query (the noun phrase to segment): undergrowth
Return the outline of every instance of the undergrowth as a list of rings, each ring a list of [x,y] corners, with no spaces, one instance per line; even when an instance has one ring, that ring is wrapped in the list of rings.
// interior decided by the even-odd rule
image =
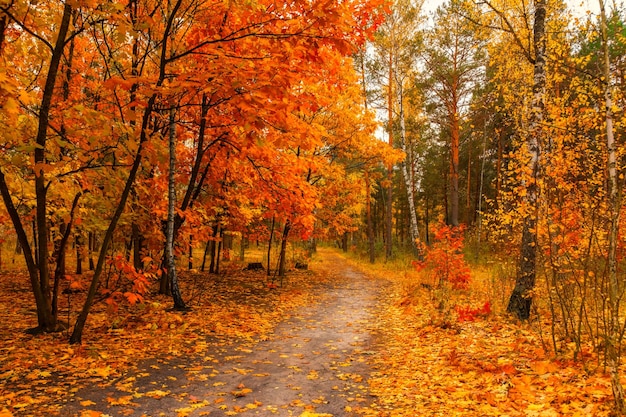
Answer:
[[[379,399],[365,414],[371,416],[428,416],[443,415],[476,416],[540,416],[581,415],[610,416],[612,399],[610,379],[603,372],[587,372],[580,362],[554,355],[546,345],[536,323],[519,323],[505,312],[514,277],[514,265],[509,261],[481,256],[480,262],[473,264],[474,256],[465,257],[459,246],[455,250],[446,252],[444,248],[436,249],[421,262],[406,258],[372,264],[348,255],[348,262],[365,273],[392,282],[377,314],[377,354],[372,361],[375,371],[369,381],[371,391]],[[450,275],[453,263],[466,281]],[[448,267],[442,268],[441,262],[448,262]]]

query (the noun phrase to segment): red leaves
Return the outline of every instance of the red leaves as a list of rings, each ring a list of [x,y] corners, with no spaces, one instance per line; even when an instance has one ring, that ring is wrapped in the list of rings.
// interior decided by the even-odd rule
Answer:
[[[460,306],[456,306],[455,309],[458,315],[458,321],[461,322],[469,321],[467,322],[475,321],[479,317],[484,317],[488,316],[491,312],[491,305],[490,301],[486,301],[483,306],[477,308],[473,308],[469,306],[462,307]]]
[[[143,297],[148,291],[155,277],[153,273],[135,270],[134,266],[129,262],[122,255],[118,255],[110,261],[112,270],[116,272],[106,281],[106,287],[101,290],[103,294],[108,295],[106,301],[113,309],[117,309],[119,302],[125,301],[132,305],[143,301]]]
[[[458,227],[454,228],[440,222],[433,230],[435,241],[431,247],[427,249],[424,262],[414,261],[412,263],[418,272],[427,267],[433,271],[436,280],[439,286],[449,282],[453,288],[460,289],[466,289],[469,284],[471,276],[469,267],[465,261],[463,251],[463,227]]]

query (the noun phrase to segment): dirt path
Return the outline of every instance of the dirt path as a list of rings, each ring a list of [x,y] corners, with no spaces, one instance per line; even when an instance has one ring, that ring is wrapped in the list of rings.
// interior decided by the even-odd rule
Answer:
[[[348,266],[342,258],[331,252],[322,252],[322,261],[317,269],[333,276],[332,283],[319,288],[325,294],[320,302],[300,310],[290,319],[280,324],[269,339],[251,346],[243,344],[218,346],[208,343],[205,356],[193,358],[174,357],[142,363],[138,372],[126,376],[106,386],[96,386],[79,391],[61,412],[62,416],[79,416],[86,410],[99,411],[111,416],[215,416],[228,415],[299,416],[307,411],[323,415],[342,416],[357,415],[358,410],[376,401],[367,392],[367,381],[370,371],[367,363],[370,353],[370,323],[373,317],[372,312],[381,288],[381,282],[372,280]]]

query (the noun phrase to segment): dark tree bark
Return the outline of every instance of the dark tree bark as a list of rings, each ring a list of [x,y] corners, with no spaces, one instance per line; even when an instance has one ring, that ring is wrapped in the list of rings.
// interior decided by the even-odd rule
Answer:
[[[282,236],[279,263],[279,267],[278,274],[281,278],[285,276],[286,252],[287,241],[291,227],[291,223],[290,220],[287,220],[284,227]]]
[[[270,230],[270,234],[268,243],[267,258],[267,276],[271,276],[271,250],[274,232],[275,222],[275,216],[273,216],[272,219]]]
[[[76,195],[73,201],[71,210],[70,212],[69,221],[62,230],[62,235],[60,240],[57,245],[54,256],[56,259],[56,267],[54,276],[54,280],[52,296],[52,312],[56,320],[58,320],[58,299],[60,282],[65,275],[65,266],[66,249],[72,229],[76,209],[78,205],[78,202],[82,194],[80,191]]]
[[[88,235],[88,256],[89,270],[92,271],[95,269],[95,265],[93,257],[93,253],[95,252],[96,248],[96,237],[94,232],[89,232]]]
[[[51,296],[50,277],[48,263],[49,253],[48,249],[47,188],[45,173],[43,167],[46,163],[46,145],[48,134],[49,120],[54,92],[58,77],[59,68],[66,44],[72,13],[72,6],[65,4],[49,64],[41,102],[39,107],[37,133],[35,139],[37,146],[34,151],[35,173],[35,195],[36,207],[35,212],[36,238],[40,245],[35,245],[34,256],[31,247],[28,243],[22,222],[13,204],[4,174],[0,171],[0,191],[23,249],[36,305],[38,320],[38,325],[35,331],[51,332],[60,330],[53,309]],[[6,15],[2,19],[2,42],[4,39],[4,31],[7,26]]]
[[[133,266],[136,271],[142,271],[144,268],[144,264],[142,258],[143,240],[143,236],[137,224],[134,221],[131,226],[132,241],[133,251]]]
[[[385,215],[385,233],[386,237],[385,242],[385,259],[388,260],[392,257],[393,248],[392,229],[392,225],[393,221],[392,217],[393,199],[393,166],[390,164],[387,168],[387,177],[388,185],[386,189],[387,197]],[[390,147],[393,147],[393,68],[393,53],[390,48],[389,57],[388,94],[388,139]]]
[[[191,235],[189,236],[188,255],[188,270],[194,269],[193,268],[193,235]]]
[[[219,224],[216,224],[213,229],[213,235],[214,239],[210,243],[210,260],[209,273],[216,273],[216,259],[217,245],[217,241],[220,232],[220,228]]]
[[[83,245],[83,236],[79,233],[75,236],[76,258],[76,266],[75,273],[80,276],[83,272],[83,255],[82,251]]]
[[[529,319],[532,301],[531,292],[534,288],[536,275],[537,227],[537,214],[540,191],[538,181],[540,173],[540,162],[542,131],[542,124],[544,117],[544,100],[546,85],[546,59],[545,55],[546,47],[545,31],[546,21],[546,0],[536,0],[535,5],[535,10],[533,30],[533,40],[535,52],[534,65],[534,78],[532,108],[530,118],[529,134],[526,141],[529,158],[529,169],[533,176],[526,183],[526,205],[530,208],[523,221],[523,227],[519,266],[519,274],[506,310],[522,320]]]
[[[370,193],[370,186],[371,188],[369,172],[367,170],[365,173],[366,199],[367,233],[369,261],[371,264],[375,263],[375,239],[374,226],[372,216],[372,211]]]
[[[210,241],[208,241],[207,243],[206,241],[205,249],[203,255],[203,259],[201,267],[201,272],[204,272],[205,270],[207,254],[209,253],[210,247]]]
[[[217,243],[216,258],[215,265],[215,273],[218,274],[220,273],[220,266],[221,254],[223,246],[223,240],[224,232],[222,228],[220,228],[220,238],[218,242]]]

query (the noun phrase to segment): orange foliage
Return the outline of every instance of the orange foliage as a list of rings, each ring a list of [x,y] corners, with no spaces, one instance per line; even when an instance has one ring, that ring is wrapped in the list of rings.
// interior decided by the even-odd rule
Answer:
[[[434,240],[432,246],[425,249],[425,257],[424,261],[414,261],[413,264],[418,272],[427,267],[432,270],[438,285],[442,286],[445,282],[451,284],[453,288],[464,289],[468,287],[471,278],[470,273],[470,269],[464,258],[463,249],[463,227],[452,227],[441,222],[433,228]]]

